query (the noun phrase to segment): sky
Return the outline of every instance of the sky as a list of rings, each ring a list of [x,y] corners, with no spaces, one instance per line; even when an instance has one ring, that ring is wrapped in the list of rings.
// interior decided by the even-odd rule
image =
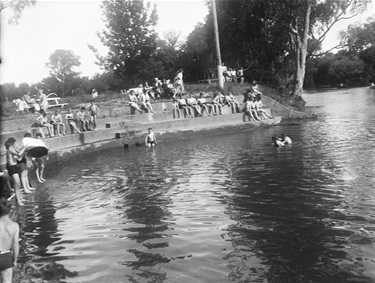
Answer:
[[[1,15],[1,56],[2,62],[0,70],[0,84],[13,82],[18,84],[25,82],[30,84],[40,82],[43,78],[48,77],[48,70],[45,66],[49,60],[49,56],[57,49],[71,50],[76,55],[80,57],[81,65],[76,69],[81,75],[91,77],[102,70],[95,64],[96,58],[92,51],[88,47],[88,43],[94,46],[104,55],[106,50],[96,34],[104,29],[104,25],[101,6],[101,1],[91,0],[82,0],[78,1],[68,0],[63,1],[47,0],[37,0],[36,4],[24,10],[18,25],[10,25],[8,21],[9,11],[4,10]],[[181,32],[181,36],[186,38],[198,22],[202,22],[207,14],[207,8],[204,0],[154,0],[150,3],[157,5],[159,19],[156,29],[161,38],[167,30],[175,30]]]
[[[57,49],[71,50],[76,55],[80,57],[81,65],[76,69],[81,75],[91,77],[102,70],[95,64],[96,58],[92,51],[88,48],[88,44],[95,46],[101,54],[105,54],[105,50],[96,33],[102,31],[104,27],[101,5],[101,1],[95,0],[81,0],[77,1],[71,0],[60,1],[56,0],[37,0],[36,4],[24,10],[17,26],[8,24],[9,9],[5,9],[1,15],[1,55],[2,63],[0,69],[0,84],[12,82],[18,84],[25,82],[30,84],[40,82],[43,78],[48,77],[48,70],[45,66],[49,60],[49,56]],[[156,29],[160,37],[168,30],[180,31],[182,38],[186,38],[198,22],[202,22],[207,14],[207,8],[204,0],[151,0],[151,4],[156,3],[159,19]],[[366,19],[370,13],[349,21],[342,21],[329,33],[326,40],[323,44],[323,49],[328,49],[338,43],[338,33],[351,22]]]

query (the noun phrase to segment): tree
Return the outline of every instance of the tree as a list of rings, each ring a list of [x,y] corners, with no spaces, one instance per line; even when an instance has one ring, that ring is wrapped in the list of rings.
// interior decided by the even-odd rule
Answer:
[[[74,79],[78,77],[79,73],[74,71],[74,67],[80,66],[80,57],[75,55],[73,51],[59,49],[50,55],[48,64],[46,62],[46,66],[50,71],[51,79],[47,79],[49,80],[49,85],[53,79],[59,87],[58,90],[61,91],[64,96],[70,91],[72,90],[71,85]]]
[[[366,23],[362,24],[350,25],[346,31],[341,32],[341,44],[347,46],[348,51],[352,53],[358,53],[360,58],[364,61],[364,74],[366,74],[367,79],[367,83],[375,81],[375,18],[370,18]]]
[[[223,59],[227,58],[233,62],[238,58],[231,50],[236,50],[241,57],[247,61],[253,60],[266,62],[267,67],[279,81],[283,78],[285,87],[284,91],[290,103],[299,108],[304,108],[304,102],[301,97],[303,90],[303,85],[305,74],[306,60],[315,54],[330,29],[340,21],[351,17],[356,13],[361,12],[371,0],[360,1],[356,0],[332,0],[328,1],[316,0],[292,0],[288,1],[270,0],[241,0],[235,1],[223,0],[218,2],[218,16],[219,26],[225,36],[221,38]]]
[[[107,22],[105,30],[98,35],[105,46],[109,48],[108,54],[100,60],[107,71],[113,71],[115,75],[121,78],[129,78],[134,81],[140,74],[145,72],[144,68],[148,66],[148,62],[152,66],[153,56],[157,47],[157,35],[154,30],[157,20],[156,6],[152,10],[149,2],[145,5],[143,0],[105,0],[102,5],[104,18]],[[151,69],[147,71],[153,73]]]
[[[188,79],[193,80],[198,80],[204,78],[210,79],[214,76],[217,64],[216,63],[212,21],[209,23],[204,24],[199,22],[195,27],[193,31],[188,35],[187,40],[183,48],[183,52],[181,58],[185,69],[184,74]]]
[[[172,30],[172,29],[165,32],[164,33],[164,37],[167,44],[167,46],[168,46],[174,49],[178,48],[180,44],[181,31]]]
[[[8,8],[8,9],[12,10],[12,16],[9,20],[10,25],[11,24],[17,24],[22,14],[22,12],[25,8],[36,4],[36,0],[17,0],[5,1],[1,0],[0,3],[0,12],[4,11],[3,10]]]

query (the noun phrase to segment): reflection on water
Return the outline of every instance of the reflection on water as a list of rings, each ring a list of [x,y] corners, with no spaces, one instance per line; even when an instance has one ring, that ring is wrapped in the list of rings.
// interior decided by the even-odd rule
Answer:
[[[375,282],[375,173],[373,167],[375,156],[375,93],[368,89],[355,89],[305,94],[308,105],[314,107],[319,115],[317,120],[250,131],[160,143],[154,150],[147,150],[143,147],[107,150],[49,167],[48,181],[30,197],[18,220],[23,229],[22,240],[21,271],[33,278],[64,282],[319,282]],[[294,142],[290,148],[276,148],[270,147],[271,135],[287,132]]]

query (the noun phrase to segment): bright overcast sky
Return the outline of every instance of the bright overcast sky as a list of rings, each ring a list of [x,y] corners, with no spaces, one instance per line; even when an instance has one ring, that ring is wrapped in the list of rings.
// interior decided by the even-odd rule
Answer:
[[[104,26],[102,19],[101,1],[86,0],[72,1],[37,0],[35,6],[29,7],[24,10],[18,25],[9,25],[7,19],[7,9],[1,13],[1,55],[2,61],[0,73],[0,83],[14,82],[18,84],[23,82],[36,83],[48,76],[48,71],[45,67],[50,55],[57,49],[71,50],[80,57],[81,65],[77,70],[84,76],[91,76],[101,71],[95,63],[95,57],[87,44],[93,45],[104,53],[105,49],[96,34],[98,31],[102,31]],[[204,0],[156,0],[151,2],[156,3],[159,17],[157,31],[162,38],[164,31],[172,30],[181,31],[181,36],[186,37],[198,22],[202,22],[207,14],[207,8]]]
[[[74,1],[70,0],[61,1],[51,0],[37,0],[35,6],[29,7],[24,10],[18,25],[9,25],[7,19],[8,9],[4,10],[1,15],[1,54],[2,62],[0,70],[0,83],[14,82],[18,84],[23,82],[32,83],[40,82],[44,78],[48,76],[48,71],[44,65],[49,61],[49,56],[57,49],[71,50],[80,57],[81,65],[77,70],[84,76],[91,76],[101,71],[95,63],[95,56],[88,48],[88,44],[93,45],[103,52],[105,51],[96,33],[103,30],[102,11],[100,7],[101,1],[91,0]],[[153,0],[152,3],[156,3],[159,17],[157,31],[161,37],[165,31],[172,30],[181,31],[183,37],[187,36],[199,21],[203,21],[207,13],[207,8],[204,0]],[[346,28],[347,22],[341,22],[330,34],[323,47],[328,48],[337,42],[338,30]]]

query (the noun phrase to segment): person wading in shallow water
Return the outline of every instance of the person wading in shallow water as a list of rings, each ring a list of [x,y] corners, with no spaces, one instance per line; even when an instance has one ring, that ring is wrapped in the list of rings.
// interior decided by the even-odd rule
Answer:
[[[19,225],[11,220],[10,221],[9,214],[11,210],[11,204],[7,200],[7,199],[2,197],[0,200],[0,239],[1,237],[0,246],[0,263],[1,279],[3,283],[11,283],[13,275],[13,267],[17,267],[17,260],[19,253]]]

